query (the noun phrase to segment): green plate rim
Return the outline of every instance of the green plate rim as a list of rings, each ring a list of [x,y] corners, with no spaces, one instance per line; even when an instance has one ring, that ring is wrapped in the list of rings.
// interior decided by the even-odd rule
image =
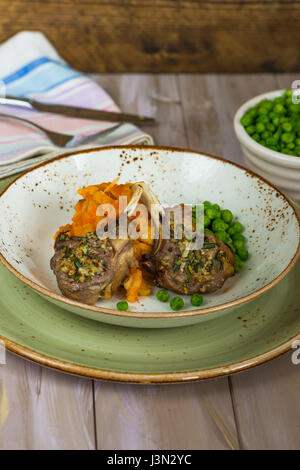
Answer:
[[[91,379],[100,379],[105,381],[148,384],[178,383],[187,382],[192,382],[225,376],[247,370],[267,362],[278,357],[291,349],[292,343],[300,338],[300,332],[280,345],[264,353],[252,357],[240,362],[236,362],[226,366],[215,367],[207,369],[195,370],[182,372],[160,373],[131,373],[100,369],[92,367],[83,366],[78,364],[64,361],[39,353],[29,348],[23,346],[0,335],[0,340],[2,340],[7,350],[25,359],[62,372]]]

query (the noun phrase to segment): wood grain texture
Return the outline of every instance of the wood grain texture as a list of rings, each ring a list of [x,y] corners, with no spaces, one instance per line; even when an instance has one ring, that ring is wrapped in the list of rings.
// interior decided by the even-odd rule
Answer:
[[[130,110],[131,113],[148,115],[155,117],[158,125],[149,127],[143,127],[143,130],[150,133],[153,137],[155,142],[160,145],[187,146],[186,132],[183,120],[181,104],[176,77],[168,74],[151,75],[135,74],[137,75],[122,74],[122,76],[105,74],[96,78],[99,84],[105,88],[108,92],[124,110]]]
[[[300,382],[299,365],[293,365],[291,361],[291,352],[267,364],[246,373],[231,377],[233,388],[233,397],[242,449],[270,449],[299,450],[300,442]]]
[[[41,30],[50,40],[58,50],[73,66],[86,72],[213,72],[295,71],[299,69],[300,2],[293,0],[103,0],[0,0],[0,43],[21,30]]]
[[[39,366],[7,353],[7,365],[0,365],[0,399],[3,406],[2,410],[3,422],[0,428],[0,449],[26,450],[31,449],[95,449],[93,390],[91,381],[55,372]]]
[[[220,74],[191,75],[179,74],[178,79],[183,107],[184,119],[187,131],[187,136],[190,148],[217,155],[234,162],[244,164],[241,147],[235,136],[233,128],[233,119],[236,111],[245,101],[258,94],[276,89],[277,85],[274,76],[270,74],[249,75],[241,74],[230,75]]]
[[[233,415],[231,399],[226,378],[220,380],[195,384],[152,386],[134,386],[119,384],[96,384],[96,405],[98,448],[103,449],[209,449],[238,449],[238,443],[235,423]]]

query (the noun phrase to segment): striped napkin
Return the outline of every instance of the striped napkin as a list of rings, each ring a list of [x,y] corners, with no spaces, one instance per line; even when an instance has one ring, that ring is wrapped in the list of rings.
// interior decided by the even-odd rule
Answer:
[[[110,97],[95,81],[70,67],[60,56],[42,33],[24,31],[16,35],[0,46],[0,92],[2,96],[9,95],[34,98],[40,101],[119,112],[119,108]],[[89,120],[66,117],[47,113],[41,113],[28,108],[16,106],[9,106],[2,104],[0,108],[1,113],[15,115],[35,122],[48,129],[76,136],[77,145],[71,149],[85,148],[93,146],[137,144],[152,145],[153,141],[151,137],[132,124],[124,124],[105,137],[97,136],[100,131],[114,127],[116,123]],[[25,124],[0,117],[0,177],[7,176],[32,167],[57,155],[70,151],[70,149],[60,148],[56,146],[41,132]],[[81,139],[94,135],[95,139],[89,139],[89,145],[79,145]]]

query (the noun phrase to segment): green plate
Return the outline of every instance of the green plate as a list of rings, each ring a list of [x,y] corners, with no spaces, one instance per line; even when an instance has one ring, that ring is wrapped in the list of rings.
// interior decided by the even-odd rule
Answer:
[[[276,357],[291,348],[293,341],[300,337],[300,298],[299,294],[300,260],[291,271],[278,285],[255,300],[227,314],[192,326],[161,329],[148,329],[128,328],[101,323],[72,314],[41,297],[11,274],[4,266],[0,263],[0,336],[9,350],[25,358],[62,371],[98,379],[148,383],[179,382],[196,380],[220,376],[244,370]]]

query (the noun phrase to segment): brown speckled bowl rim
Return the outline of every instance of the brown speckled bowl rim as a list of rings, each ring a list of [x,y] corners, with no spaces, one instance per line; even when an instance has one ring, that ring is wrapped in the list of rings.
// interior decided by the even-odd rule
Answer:
[[[0,261],[19,279],[27,285],[41,294],[55,301],[81,309],[94,312],[128,318],[152,319],[169,318],[177,319],[187,317],[199,316],[236,307],[246,303],[260,296],[275,286],[285,277],[295,264],[300,254],[300,236],[297,249],[293,257],[288,265],[278,276],[265,286],[248,295],[229,302],[212,307],[195,310],[175,312],[142,312],[122,311],[101,307],[93,306],[78,302],[56,293],[35,283],[17,271],[6,259],[2,253],[0,253]],[[78,155],[92,153],[96,151],[119,150],[141,150],[177,152],[196,154],[221,161],[238,168],[242,170],[247,174],[261,181],[269,186],[274,191],[291,207],[298,222],[300,234],[300,219],[296,210],[284,194],[277,187],[261,176],[252,171],[238,164],[213,155],[198,151],[182,148],[160,146],[136,145],[129,145],[125,146],[118,146],[96,147],[62,154],[38,165],[30,169],[18,176],[0,193],[0,197],[19,179],[39,168],[49,165],[53,162]]]

